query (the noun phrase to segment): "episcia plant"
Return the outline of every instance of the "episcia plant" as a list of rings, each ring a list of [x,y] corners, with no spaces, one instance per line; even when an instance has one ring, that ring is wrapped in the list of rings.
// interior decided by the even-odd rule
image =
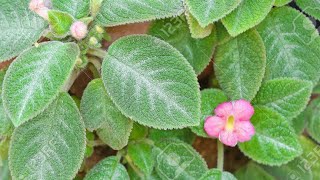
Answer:
[[[318,83],[320,76],[320,41],[318,29],[320,17],[320,1],[314,0],[235,0],[84,0],[1,0],[0,9],[0,179],[53,180],[83,179],[87,180],[114,179],[268,179],[320,179],[320,96],[320,87]],[[131,35],[115,39],[108,30],[116,26],[146,22],[148,29],[147,34]],[[80,95],[75,95],[72,90],[80,76],[88,73],[92,79]],[[225,159],[225,148],[231,151],[238,148],[243,153],[244,165]],[[217,154],[210,152],[217,164],[208,166],[209,160],[203,158],[208,146],[196,146],[198,142],[210,142],[217,150]]]

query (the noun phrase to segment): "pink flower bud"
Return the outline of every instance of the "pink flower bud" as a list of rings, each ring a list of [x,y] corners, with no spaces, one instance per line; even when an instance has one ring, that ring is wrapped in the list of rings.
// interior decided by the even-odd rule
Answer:
[[[87,25],[84,23],[80,21],[77,21],[73,23],[70,29],[71,33],[71,34],[75,39],[80,40],[86,37],[86,36],[88,32]]]
[[[49,7],[51,3],[51,1],[49,0],[31,0],[29,4],[29,8],[32,12],[33,11],[43,18],[47,20],[48,20],[48,15]]]

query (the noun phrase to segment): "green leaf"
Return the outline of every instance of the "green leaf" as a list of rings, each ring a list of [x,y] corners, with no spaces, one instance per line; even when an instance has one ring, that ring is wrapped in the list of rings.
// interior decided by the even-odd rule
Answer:
[[[262,105],[272,109],[280,114],[285,118],[289,120],[293,119],[303,111],[307,105],[309,101],[311,94],[313,86],[311,82],[296,79],[288,78],[281,78],[267,81],[262,85],[258,93],[253,101],[253,104]]]
[[[306,123],[306,117],[308,112],[307,109],[301,113],[295,118],[291,120],[293,121],[289,121],[291,126],[292,126],[296,133],[297,134],[301,134],[303,131],[305,127]]]
[[[320,165],[319,161],[320,155],[320,146],[311,140],[306,137],[302,136],[300,136],[300,142],[302,146],[303,149],[303,153],[301,157],[305,159],[305,160],[299,162],[299,165],[297,165],[299,168],[305,171],[308,171],[310,168],[311,170],[313,175],[313,179],[320,179]]]
[[[102,77],[106,88],[111,98],[124,115],[141,124],[161,129],[165,129],[182,128],[199,124],[200,114],[200,94],[199,87],[196,76],[185,58],[175,49],[167,43],[151,36],[141,35],[135,35],[122,38],[113,43],[109,48],[108,52],[102,66]]]
[[[200,74],[210,62],[214,50],[214,46],[216,42],[216,35],[214,31],[211,35],[205,38],[201,39],[193,39],[190,33],[189,26],[184,16],[174,18],[161,20],[158,20],[151,24],[149,31],[149,35],[150,34],[164,40],[180,51],[188,61],[191,65],[196,73],[196,74]]]
[[[227,172],[222,172],[218,169],[211,169],[207,171],[199,180],[236,180],[236,179],[231,173]]]
[[[231,13],[224,18],[223,17],[222,22],[228,31],[231,35],[232,36],[236,36],[246,31],[260,23],[268,14],[273,6],[274,2],[274,0],[242,0],[242,3]]]
[[[283,6],[291,2],[293,0],[275,0],[275,1],[274,5],[279,7],[282,6]]]
[[[134,0],[136,1],[128,0],[106,0],[102,2],[99,14],[97,14],[96,21],[99,25],[110,27],[124,24],[140,22],[149,21],[157,19],[161,19],[169,17],[174,17],[179,15],[183,13],[184,11],[183,1],[179,0],[163,0],[159,1],[155,0]]]
[[[190,127],[191,130],[199,136],[204,137],[209,137],[205,131],[204,130],[204,125],[205,121],[208,116],[212,116],[215,108],[220,104],[224,102],[228,101],[228,97],[224,94],[224,92],[218,89],[205,89],[201,91],[201,115],[200,124],[201,125],[197,126]]]
[[[51,42],[42,43],[37,47],[32,48],[22,54],[12,63],[7,72],[4,80],[3,89],[3,94],[2,94],[4,106],[10,118],[15,126],[18,126],[37,115],[41,112],[57,97],[59,92],[67,81],[75,65],[77,57],[79,54],[79,49],[77,45],[73,43],[64,43],[51,41]]]
[[[47,25],[45,21],[39,16],[32,12],[28,9],[28,5],[29,1],[25,0],[2,0],[0,4],[0,10],[1,14],[0,19],[0,31],[1,29],[0,38],[0,62],[10,59],[20,54],[21,52],[30,47],[40,38],[43,32]]]
[[[137,140],[142,139],[146,137],[148,133],[148,128],[144,126],[137,123],[133,123],[133,127],[130,135],[129,140]]]
[[[243,0],[231,0],[225,1],[205,0],[200,0],[202,1],[196,0],[186,0],[186,3],[192,15],[198,20],[199,24],[203,27],[205,27],[214,22],[217,21],[233,11],[240,3]]]
[[[307,113],[305,117],[307,120],[307,125],[306,127],[307,131],[313,139],[315,139],[319,144],[320,142],[320,134],[319,130],[320,126],[320,99],[319,97],[312,101],[311,100],[311,104],[307,107]]]
[[[269,109],[257,106],[255,108],[255,113],[252,118],[251,121],[255,128],[255,134],[250,141],[245,142],[239,144],[240,150],[246,155],[255,161],[262,164],[271,165],[281,165],[286,163],[290,161],[299,156],[302,152],[301,147],[299,143],[295,133],[286,120],[277,113]]]
[[[89,171],[84,179],[85,180],[93,180],[112,179],[116,179],[129,180],[129,176],[126,169],[119,161],[118,157],[113,156],[109,156],[111,157],[106,158],[101,161]]]
[[[52,33],[57,37],[61,37],[62,38],[66,36],[69,33],[70,29],[71,26],[74,21],[73,17],[69,14],[65,12],[53,10],[50,10],[48,13],[49,18],[49,22]]]
[[[217,47],[217,50],[214,57],[215,61],[214,65],[216,76],[218,80],[220,85],[224,91],[232,100],[243,99],[249,100],[253,99],[260,87],[264,75],[266,63],[265,48],[262,41],[260,36],[255,30],[251,30]]]
[[[223,44],[227,42],[231,39],[232,39],[232,38],[222,23],[220,21],[216,23],[215,24],[215,25],[217,33],[218,45]]]
[[[320,2],[317,0],[296,0],[296,4],[301,8],[303,12],[305,12],[309,15],[319,20],[320,20]]]
[[[2,87],[4,78],[6,73],[6,70],[2,69],[0,69],[0,96],[2,92]]]
[[[9,169],[8,160],[3,160],[1,165],[1,161],[0,163],[0,179],[3,180],[11,180],[10,170]]]
[[[148,144],[143,142],[138,142],[140,143],[132,144],[128,145],[128,147],[127,151],[128,155],[135,165],[147,176],[151,174],[154,168],[155,160],[153,156],[152,155],[152,146]]]
[[[313,90],[313,94],[320,94],[320,83],[318,82],[316,86],[315,86]]]
[[[267,64],[265,78],[267,80],[282,77],[289,77],[312,81],[314,85],[318,82],[320,75],[319,71],[320,67],[320,41],[318,33],[314,26],[308,18],[298,11],[288,7],[283,7],[272,10],[266,18],[257,28],[266,46],[267,58]]]
[[[236,171],[235,175],[238,180],[249,180],[253,179],[266,180],[277,180],[273,177],[261,167],[255,163],[251,162],[250,161],[247,165],[241,168],[237,171]]]
[[[79,19],[89,15],[90,11],[90,0],[51,0],[53,8],[57,10],[63,11],[68,13],[77,19]]]
[[[154,149],[154,154],[156,158],[156,170],[159,176],[163,179],[198,179],[208,170],[205,162],[199,154],[189,145],[180,141],[168,140],[169,141],[156,142]]]
[[[5,110],[3,106],[3,102],[1,97],[0,100],[0,139],[2,135],[3,136],[10,136],[12,134],[14,127],[10,119],[5,111]]]
[[[193,17],[191,13],[187,12],[186,13],[186,18],[189,25],[189,29],[191,34],[191,37],[196,39],[199,38],[201,39],[206,37],[210,35],[214,26],[213,24],[209,24],[208,26],[204,27],[204,28],[200,26],[199,22]]]
[[[182,141],[186,143],[192,144],[193,143],[195,139],[195,135],[192,133],[190,129],[186,128],[182,129],[176,130],[166,130],[150,129],[149,132],[149,138],[154,141],[162,141],[166,139],[177,139]]]
[[[11,142],[9,153],[9,163],[13,179],[40,179],[53,180],[58,178],[61,179],[71,179],[75,176],[79,169],[83,160],[86,143],[85,140],[85,128],[76,105],[70,96],[63,92],[45,111],[28,122],[15,129]]]

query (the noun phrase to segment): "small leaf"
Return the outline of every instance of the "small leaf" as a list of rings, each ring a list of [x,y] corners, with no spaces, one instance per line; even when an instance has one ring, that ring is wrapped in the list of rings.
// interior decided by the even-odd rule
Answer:
[[[97,14],[96,21],[99,25],[110,27],[124,24],[140,22],[148,21],[157,19],[161,19],[169,17],[174,17],[179,15],[183,13],[184,11],[183,1],[179,0],[160,0],[162,1],[154,0],[134,0],[136,1],[128,0],[106,0],[102,2],[99,14]]]
[[[130,135],[129,140],[137,140],[142,139],[146,137],[148,133],[148,128],[144,126],[137,123],[133,123],[133,127]]]
[[[258,33],[254,30],[251,30],[225,43],[218,46],[214,57],[215,61],[214,66],[216,75],[220,85],[224,91],[232,100],[243,99],[249,100],[253,99],[261,85],[262,80],[264,75],[266,63],[265,48],[261,39]]]
[[[212,32],[213,26],[214,28],[213,24],[210,24],[204,28],[200,26],[199,22],[188,12],[186,12],[186,18],[189,25],[189,29],[191,34],[191,37],[196,39],[199,38],[201,39],[206,37],[210,35]]]
[[[250,141],[245,142],[239,144],[240,150],[246,155],[255,161],[262,164],[271,165],[281,165],[286,163],[290,161],[299,156],[302,152],[301,147],[299,143],[295,133],[286,120],[277,113],[264,107],[255,106],[255,113],[251,120],[251,121],[255,128],[255,134]]]
[[[7,72],[4,80],[3,89],[3,94],[2,94],[4,106],[10,118],[15,126],[19,126],[26,121],[34,117],[44,110],[56,97],[68,79],[75,65],[77,57],[79,53],[79,49],[77,45],[73,43],[64,43],[52,41],[48,42],[42,43],[37,47],[32,48],[22,54],[12,63]]]
[[[249,180],[253,179],[266,180],[277,180],[267,172],[261,167],[255,163],[254,162],[250,162],[245,166],[236,171],[235,175],[238,180]]]
[[[307,113],[305,117],[307,121],[307,125],[306,127],[307,131],[313,139],[315,139],[319,144],[320,142],[320,134],[319,130],[320,126],[320,98],[316,98],[315,100],[311,101],[311,103],[307,108]]]
[[[150,129],[149,132],[149,138],[154,141],[162,141],[166,139],[177,139],[182,141],[186,143],[192,144],[193,143],[195,139],[195,135],[192,133],[190,129],[186,128],[182,129],[176,130],[166,130]]]
[[[224,18],[223,17],[222,22],[228,31],[231,35],[232,36],[236,36],[246,31],[260,23],[268,14],[273,6],[274,2],[274,0],[242,0],[242,2],[233,12],[229,14]]]
[[[9,153],[9,163],[13,179],[40,179],[53,180],[58,178],[61,179],[72,179],[78,171],[84,158],[85,144],[85,128],[78,110],[75,103],[69,95],[63,92],[44,112],[26,123],[15,129],[11,142]]]
[[[275,1],[274,5],[278,7],[283,6],[291,2],[293,0],[275,0]]]
[[[270,12],[266,18],[257,28],[263,40],[266,47],[267,57],[267,65],[266,69],[265,80],[273,79],[281,77],[297,78],[299,79],[312,81],[314,85],[318,82],[320,75],[319,71],[320,67],[320,39],[317,31],[309,19],[297,10],[287,7],[283,7],[279,8],[276,8]]]
[[[196,73],[196,74],[200,74],[210,62],[214,50],[214,46],[216,42],[216,35],[214,31],[211,35],[205,38],[201,39],[196,39],[192,38],[190,33],[189,26],[184,15],[179,17],[162,20],[158,20],[152,23],[148,33],[150,34],[164,40],[180,51],[188,61],[191,65]]]
[[[74,21],[73,17],[69,14],[61,11],[51,10],[48,13],[49,18],[49,22],[52,33],[57,37],[61,37],[62,38],[66,36],[69,33],[70,29],[71,26]]]
[[[77,19],[79,19],[89,15],[90,11],[90,0],[51,0],[53,8],[57,10],[63,11],[70,14],[71,15]]]
[[[253,104],[262,105],[272,109],[280,114],[284,117],[289,120],[293,119],[303,111],[308,103],[311,95],[312,89],[312,83],[308,81],[304,81],[295,79],[285,78],[276,79],[265,82],[261,87],[258,93],[253,101]]]
[[[128,145],[128,147],[127,151],[128,155],[133,162],[144,174],[148,176],[149,175],[152,173],[154,167],[155,161],[154,157],[152,155],[152,146],[146,143],[142,142],[134,144],[132,144]]]
[[[156,158],[156,170],[159,176],[163,179],[198,179],[208,170],[207,166],[201,156],[189,145],[180,141],[172,140],[157,142],[154,148],[154,154]]]
[[[1,0],[0,7],[1,16],[0,17],[0,31],[1,29],[0,38],[0,62],[10,59],[20,54],[21,52],[30,47],[40,38],[44,30],[47,26],[47,23],[39,16],[32,12],[28,9],[28,5],[29,1],[25,0]]]
[[[150,36],[142,35],[135,35],[122,38],[113,43],[109,48],[108,52],[102,66],[102,77],[106,88],[111,98],[124,115],[141,124],[152,127],[162,129],[184,128],[185,127],[199,124],[200,110],[200,95],[199,86],[196,77],[192,68],[184,57],[175,49],[164,41]]]
[[[204,130],[204,125],[205,121],[208,116],[212,116],[215,108],[220,104],[224,102],[228,101],[228,97],[224,94],[224,92],[218,89],[205,89],[201,91],[201,114],[202,116],[200,120],[200,124],[201,125],[197,126],[190,127],[191,130],[199,136],[206,137],[208,137],[207,133]]]
[[[198,21],[201,26],[201,27],[205,27],[214,22],[217,21],[233,11],[236,7],[240,4],[241,0],[234,0],[222,1],[208,0],[204,0],[198,1],[200,0],[186,0],[186,3],[191,13]]]
[[[302,11],[319,20],[320,20],[320,2],[317,0],[296,0],[296,4],[300,7],[301,10],[302,8]]]
[[[119,161],[118,157],[112,156],[106,158],[101,161],[90,170],[85,177],[84,180],[93,180],[110,179],[114,179],[129,180],[129,176],[126,169]]]

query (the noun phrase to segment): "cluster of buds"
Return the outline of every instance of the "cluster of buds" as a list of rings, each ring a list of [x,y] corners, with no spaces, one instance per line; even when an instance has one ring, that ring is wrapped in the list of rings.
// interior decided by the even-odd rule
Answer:
[[[36,13],[43,18],[47,20],[48,20],[48,11],[50,10],[51,6],[51,1],[49,0],[31,0],[29,4],[29,9],[32,11]]]

